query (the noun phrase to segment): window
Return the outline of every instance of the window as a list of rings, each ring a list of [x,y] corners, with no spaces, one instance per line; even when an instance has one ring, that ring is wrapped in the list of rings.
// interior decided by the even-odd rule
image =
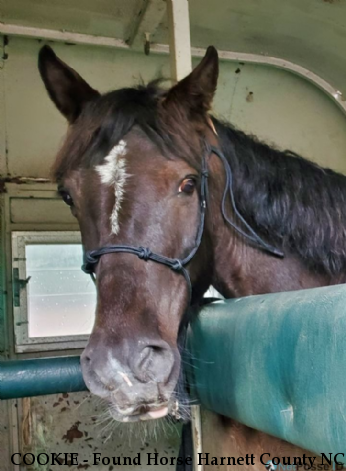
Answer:
[[[96,301],[96,291],[92,280],[81,271],[82,255],[82,249],[79,232],[12,232],[13,299],[16,352],[51,350],[71,348],[83,348],[93,326]]]

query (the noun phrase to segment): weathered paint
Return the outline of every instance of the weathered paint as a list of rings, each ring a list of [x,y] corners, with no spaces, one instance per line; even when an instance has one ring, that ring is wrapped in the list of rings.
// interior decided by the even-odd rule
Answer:
[[[53,453],[58,450],[62,453],[79,452],[79,466],[69,466],[69,470],[74,471],[78,469],[96,469],[100,471],[109,471],[111,463],[106,466],[101,465],[93,466],[93,453],[100,453],[104,457],[120,456],[135,457],[139,451],[141,458],[141,466],[125,464],[128,471],[140,471],[150,468],[146,465],[147,453],[159,452],[160,457],[176,457],[179,447],[180,426],[161,422],[154,422],[142,424],[122,424],[109,420],[103,404],[99,399],[87,393],[74,393],[32,398],[24,400],[21,430],[24,441],[23,445],[25,450],[36,454],[40,452]],[[170,471],[172,466],[154,466],[159,471]],[[40,471],[46,471],[44,467],[39,467]],[[82,462],[88,460],[87,464]]]
[[[4,37],[0,37],[0,175],[4,175],[6,172],[6,138],[5,140],[6,132],[5,105],[5,60],[4,58],[6,53],[5,51],[6,47],[5,44]]]
[[[8,419],[8,402],[4,401],[0,401],[0,441],[1,463],[1,471],[10,471],[10,429]]]
[[[226,62],[221,62],[221,69],[217,92],[214,104],[215,113],[220,117],[224,117],[240,129],[282,149],[290,149],[324,166],[346,173],[346,118],[342,111],[322,92],[310,83],[289,72],[266,66]]]
[[[282,148],[289,147],[318,162],[346,173],[345,152],[346,148],[345,117],[341,112],[323,93],[307,82],[286,72],[263,66],[244,65],[237,63],[221,62],[220,80],[215,102],[215,111],[245,131],[256,134]],[[4,125],[0,131],[0,168],[14,176],[48,177],[49,169],[66,129],[66,124],[47,97],[37,71],[37,54],[41,43],[36,40],[11,38],[7,48],[8,56],[0,73],[0,117],[3,116]],[[95,87],[104,91],[138,82],[141,75],[145,81],[161,75],[169,76],[169,57],[134,52],[59,44],[53,44],[54,49],[61,57],[74,67]],[[5,226],[1,228],[1,235],[10,230],[57,230],[75,228],[75,222],[69,214],[68,208],[54,198],[52,185],[42,184],[33,192],[23,191],[23,187],[30,190],[31,185],[9,185],[9,193],[1,197],[6,200]],[[42,417],[42,424],[50,424],[53,406],[61,397],[52,397],[47,399],[37,399],[36,403],[23,404],[24,415],[20,411],[20,417],[25,418],[29,409],[31,416]],[[67,405],[61,405],[59,410],[66,408],[54,419],[61,434],[58,443],[78,432],[74,426],[80,418],[69,410]],[[44,426],[38,421],[28,439],[40,446],[42,436],[48,441],[54,439],[44,432]],[[7,315],[8,325],[1,336],[11,339],[13,334],[11,325],[12,309],[9,301]],[[10,250],[9,237],[7,233],[5,246],[1,250],[2,260]],[[89,403],[84,411],[86,415],[93,415],[93,407]],[[7,280],[11,280],[9,263],[7,269]],[[5,103],[1,102],[1,98],[5,93]],[[8,151],[7,159],[4,151],[7,147]],[[71,442],[76,444],[82,437]],[[79,431],[85,430],[78,426]]]
[[[199,457],[202,452],[203,454],[202,437],[201,410],[199,405],[192,405],[191,408],[191,419],[192,435],[193,449],[194,471],[203,471],[203,465],[199,464]]]
[[[214,0],[211,9],[209,0],[189,0],[192,46],[205,47],[212,44],[220,49],[266,55],[285,58],[315,72],[345,93],[346,64],[344,58],[344,51],[346,47],[345,22],[346,2],[339,0],[292,0],[285,2],[274,0],[251,1],[235,0],[228,2],[224,0]],[[42,9],[42,0],[12,0],[3,3],[0,14],[0,21],[22,25],[111,37],[131,41],[142,16],[149,3],[158,3],[158,0],[100,0],[96,2],[89,0],[62,1],[46,0]],[[168,36],[167,17],[157,23],[150,21],[149,30],[153,42],[168,44]],[[139,40],[141,51],[143,46]]]
[[[8,337],[6,334],[7,329],[6,316],[6,278],[5,251],[5,224],[4,203],[4,199],[0,197],[0,359],[5,359],[7,356],[7,343],[6,338]]]
[[[137,16],[132,23],[131,31],[126,41],[131,47],[136,47],[143,50],[144,45],[146,38],[150,41],[150,36],[155,33],[159,25],[163,20],[166,13],[166,2],[161,0],[143,0],[143,4],[139,11]]]
[[[37,56],[42,43],[36,40],[28,40],[16,38],[10,38],[8,49],[9,57],[5,65],[6,111],[7,135],[9,154],[8,171],[13,175],[40,177],[47,177],[54,158],[66,131],[66,122],[49,99],[37,69]],[[126,51],[78,46],[68,46],[58,43],[53,45],[55,51],[60,57],[78,70],[80,74],[96,88],[104,92],[114,88],[125,87],[131,84],[139,84],[141,80],[148,81],[156,77],[169,75],[169,58],[165,56],[146,56],[142,53],[133,53]],[[27,91],[30,83],[30,93]]]
[[[167,11],[169,31],[170,58],[171,66],[171,75],[176,80],[181,80],[191,72],[191,50],[190,29],[189,6],[188,0],[167,0]]]
[[[100,0],[96,2],[89,0],[75,0],[72,2],[68,0],[61,0],[57,2],[50,0],[44,2],[44,9],[41,0],[30,0],[30,7],[25,0],[12,0],[3,4],[0,13],[0,21],[27,26],[43,27],[61,30],[75,31],[82,33],[90,33],[95,35],[115,37],[127,37],[133,20],[137,13],[144,4],[144,0]]]
[[[346,73],[346,63],[344,55],[346,44],[345,24],[346,6],[345,2],[338,0],[292,0],[284,2],[275,0],[250,1],[236,0],[229,2],[222,0],[215,0],[211,6],[209,0],[189,0],[192,46],[205,48],[211,44],[223,50],[265,55],[284,58],[305,67],[321,76],[342,91],[346,91],[345,79]],[[168,44],[167,23],[163,21],[152,38],[154,42]]]
[[[17,223],[37,225],[49,223],[54,224],[72,224],[76,225],[76,221],[70,212],[68,206],[64,207],[58,198],[46,198],[44,194],[42,198],[36,195],[36,199],[24,197],[22,198],[11,198],[10,202],[11,220],[13,223]]]
[[[345,171],[346,136],[344,132],[345,118],[339,109],[319,90],[304,80],[287,72],[269,67],[227,62],[221,62],[220,78],[214,108],[219,115],[231,120],[236,126],[269,141],[282,148],[291,148],[309,158],[338,170]],[[8,171],[13,175],[44,177],[49,176],[49,169],[66,129],[65,122],[47,97],[36,68],[37,54],[40,44],[35,40],[12,38],[8,47],[9,57],[5,64],[6,112],[8,150]],[[142,53],[56,44],[54,48],[60,56],[71,64],[94,86],[102,91],[138,83],[140,75],[146,80],[162,75],[169,76],[168,57],[150,54],[149,58]],[[27,92],[27,83],[31,84],[30,93]],[[20,73],[24,66],[26,74]],[[252,91],[251,100],[246,100]]]

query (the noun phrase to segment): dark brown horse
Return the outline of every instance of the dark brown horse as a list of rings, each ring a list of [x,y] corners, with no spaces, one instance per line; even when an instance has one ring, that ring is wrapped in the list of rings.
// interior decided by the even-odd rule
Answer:
[[[210,47],[202,61],[190,75],[168,90],[161,89],[159,83],[100,94],[89,86],[76,72],[63,63],[47,45],[40,51],[39,68],[49,96],[70,123],[67,136],[52,169],[62,197],[78,220],[85,252],[116,246],[119,250],[89,253],[88,266],[95,272],[98,298],[95,325],[82,358],[83,375],[90,391],[110,401],[113,417],[124,422],[164,416],[171,411],[180,368],[180,356],[177,342],[179,330],[189,302],[198,303],[209,286],[213,286],[226,298],[255,294],[301,289],[344,282],[346,270],[346,177],[321,168],[291,152],[280,152],[208,115],[217,84],[218,60],[216,49]],[[203,227],[204,195],[208,179],[207,209]],[[202,226],[203,234],[199,245],[198,232]],[[163,256],[161,261],[155,260],[154,254]],[[180,263],[192,254],[191,260]]]

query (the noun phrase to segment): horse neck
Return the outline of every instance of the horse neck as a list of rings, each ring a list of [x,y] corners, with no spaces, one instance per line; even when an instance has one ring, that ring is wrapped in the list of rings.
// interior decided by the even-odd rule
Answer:
[[[213,237],[215,241],[213,248],[213,278],[212,285],[226,298],[239,297],[252,295],[311,288],[341,282],[344,280],[333,280],[327,275],[313,273],[293,254],[286,254],[284,259],[275,257],[249,245],[237,235],[233,229],[225,228],[223,223],[217,227]]]
[[[210,183],[209,194],[209,206],[207,220],[207,226],[212,254],[213,265],[212,270],[213,275],[212,284],[226,298],[293,290],[310,288],[343,282],[345,280],[333,279],[327,274],[314,273],[309,270],[298,256],[293,253],[285,253],[285,257],[282,259],[267,253],[259,248],[251,245],[231,227],[224,220],[221,210],[221,200],[225,181],[224,170],[220,161],[216,156],[211,156],[209,167],[214,177]],[[238,223],[228,201],[226,209],[232,220]],[[240,168],[242,163],[236,162],[236,167]]]

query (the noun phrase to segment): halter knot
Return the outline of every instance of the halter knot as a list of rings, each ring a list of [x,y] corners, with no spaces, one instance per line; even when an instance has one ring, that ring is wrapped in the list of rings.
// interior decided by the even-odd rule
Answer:
[[[182,263],[181,260],[177,259],[175,259],[174,262],[171,267],[172,269],[173,270],[178,272],[183,270],[183,268],[184,268]]]
[[[150,257],[152,252],[151,252],[149,248],[139,247],[139,251],[138,256],[139,258],[145,261],[148,261]]]
[[[206,169],[202,171],[201,174],[203,177],[208,178],[209,176],[209,171]]]
[[[92,274],[94,270],[94,267],[98,262],[99,255],[95,254],[96,251],[89,251],[84,254],[84,262],[81,268],[87,274]]]

